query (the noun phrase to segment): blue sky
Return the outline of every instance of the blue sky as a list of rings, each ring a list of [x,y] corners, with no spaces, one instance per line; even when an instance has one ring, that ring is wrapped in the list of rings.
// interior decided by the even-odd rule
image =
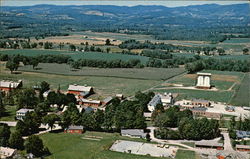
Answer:
[[[178,0],[172,1],[167,0],[163,1],[154,0],[152,1],[147,0],[143,1],[135,1],[137,0],[131,1],[120,0],[116,1],[90,1],[92,0],[86,1],[70,1],[62,0],[58,1],[54,0],[43,0],[45,1],[37,0],[31,0],[27,1],[23,0],[0,0],[2,2],[0,2],[2,6],[27,6],[41,4],[46,4],[65,5],[116,5],[125,6],[144,5],[163,5],[169,7],[174,7],[183,6],[194,5],[209,4],[214,3],[222,5],[234,4],[243,3],[249,3],[247,0],[243,1],[242,0],[226,1],[223,0],[219,1],[207,1],[203,0],[197,1],[182,1]]]

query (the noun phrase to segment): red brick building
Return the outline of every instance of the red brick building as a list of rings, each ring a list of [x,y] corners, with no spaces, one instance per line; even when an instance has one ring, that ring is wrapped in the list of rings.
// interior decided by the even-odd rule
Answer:
[[[64,133],[76,133],[80,134],[84,132],[83,127],[84,126],[70,126],[64,130]]]

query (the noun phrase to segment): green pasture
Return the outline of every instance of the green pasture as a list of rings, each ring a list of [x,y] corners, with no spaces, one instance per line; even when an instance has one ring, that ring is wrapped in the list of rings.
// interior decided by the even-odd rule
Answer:
[[[167,79],[182,73],[186,71],[185,70],[184,68],[143,68],[139,69],[135,68],[97,68],[83,67],[82,69],[76,70],[72,70],[69,65],[65,64],[60,64],[50,63],[52,64],[44,63],[40,63],[37,68],[39,68],[34,70],[31,65],[20,67],[19,70],[24,71],[39,72],[53,74],[67,75],[88,76],[92,76],[113,77],[119,77],[124,78],[139,79],[160,80],[162,80]]]
[[[244,106],[250,106],[250,74],[248,73],[247,73],[239,86],[238,87],[237,89],[236,87],[235,93],[230,103],[233,105]]]

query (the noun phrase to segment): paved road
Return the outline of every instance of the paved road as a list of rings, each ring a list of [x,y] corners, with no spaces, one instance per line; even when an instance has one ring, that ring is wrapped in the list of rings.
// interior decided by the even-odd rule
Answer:
[[[224,138],[224,150],[227,151],[234,151],[234,149],[232,147],[229,135],[228,133],[222,133],[222,134]]]

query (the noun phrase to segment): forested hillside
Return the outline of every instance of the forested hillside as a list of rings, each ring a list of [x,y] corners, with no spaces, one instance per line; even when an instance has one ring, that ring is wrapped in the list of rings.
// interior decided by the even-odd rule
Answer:
[[[250,29],[249,25],[250,19],[249,8],[249,4],[223,5],[209,4],[211,5],[202,5],[182,7],[170,8],[162,6],[136,6],[132,7],[122,6],[105,6],[95,5],[73,6],[38,5],[34,6],[18,7],[1,7],[1,11],[0,15],[1,19],[0,32],[1,38],[18,37],[29,37],[31,36],[39,38],[46,36],[59,35],[68,35],[68,32],[88,30],[103,32],[103,31],[127,33],[132,34],[148,34],[153,35],[157,39],[191,40],[202,40],[215,42],[222,41],[230,37],[250,37]]]

